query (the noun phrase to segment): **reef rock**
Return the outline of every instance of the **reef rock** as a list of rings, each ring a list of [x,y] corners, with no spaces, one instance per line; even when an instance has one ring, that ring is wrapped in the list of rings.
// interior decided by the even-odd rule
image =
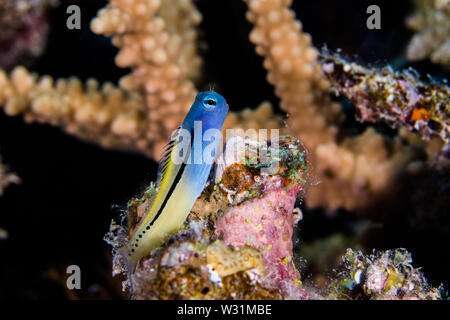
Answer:
[[[215,181],[207,186],[192,209],[183,229],[176,234],[169,236],[165,244],[151,252],[134,267],[130,267],[125,255],[121,255],[119,250],[115,250],[114,265],[114,274],[121,273],[126,277],[124,284],[130,291],[132,299],[297,299],[311,298],[302,287],[300,276],[293,263],[293,249],[292,236],[294,224],[298,221],[299,210],[294,210],[298,194],[305,188],[307,179],[306,152],[300,141],[290,137],[280,137],[278,141],[258,142],[234,136],[227,142],[225,152],[217,161]],[[117,249],[126,244],[156,190],[153,185],[140,198],[132,199],[120,225],[113,223],[105,239]]]

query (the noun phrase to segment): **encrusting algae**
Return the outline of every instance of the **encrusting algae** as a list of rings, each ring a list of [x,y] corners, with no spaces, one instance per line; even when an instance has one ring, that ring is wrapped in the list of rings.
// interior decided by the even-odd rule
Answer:
[[[417,79],[417,75],[413,72],[395,72],[390,68],[384,68],[379,71],[369,69],[355,63],[350,63],[336,56],[323,56],[323,72],[331,82],[336,93],[342,93],[351,100],[356,109],[360,121],[373,121],[384,120],[393,127],[401,126],[413,131],[417,131],[424,139],[428,140],[432,137],[440,137],[445,144],[450,143],[450,90],[446,85],[436,83],[426,84]]]

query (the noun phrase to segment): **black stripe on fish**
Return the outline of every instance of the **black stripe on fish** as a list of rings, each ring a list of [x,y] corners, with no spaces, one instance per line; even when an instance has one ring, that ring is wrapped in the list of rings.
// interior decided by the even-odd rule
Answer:
[[[152,226],[156,221],[164,209],[167,203],[179,182],[180,181],[185,170],[187,160],[190,155],[190,152],[192,149],[194,141],[194,134],[191,129],[191,142],[189,150],[186,154],[185,160],[181,166],[169,190],[162,204],[154,218],[147,227]]]

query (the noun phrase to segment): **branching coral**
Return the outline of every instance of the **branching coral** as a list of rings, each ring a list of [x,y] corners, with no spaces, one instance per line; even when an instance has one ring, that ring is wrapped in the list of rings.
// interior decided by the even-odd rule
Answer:
[[[332,209],[345,208],[349,210],[365,210],[368,206],[373,205],[396,190],[398,178],[407,170],[409,164],[414,162],[418,156],[417,151],[407,145],[398,137],[391,141],[379,134],[373,129],[369,127],[363,134],[356,137],[347,139],[339,145],[332,143],[320,145],[316,151],[317,161],[316,165],[318,171],[323,173],[320,177],[321,182],[318,186],[310,188],[308,195],[309,205],[314,207],[323,205]]]
[[[98,142],[105,147],[111,147],[138,150],[144,153],[151,154],[151,149],[145,136],[148,127],[148,123],[145,117],[141,98],[138,94],[124,91],[115,87],[111,84],[105,84],[100,90],[97,81],[91,80],[84,86],[78,79],[74,78],[67,80],[60,79],[55,82],[50,76],[44,76],[40,78],[34,74],[30,74],[25,68],[17,67],[11,74],[9,79],[5,72],[0,71],[0,105],[4,105],[5,112],[9,115],[24,114],[25,120],[49,123],[63,128],[69,133],[87,140]]]
[[[78,80],[58,80],[55,85],[49,77],[38,78],[19,68],[8,78],[3,72],[0,76],[0,104],[6,103],[7,114],[24,113],[27,120],[36,120],[61,126],[68,132],[106,147],[133,149],[157,160],[169,136],[182,119],[196,92],[193,81],[199,78],[201,62],[196,50],[196,28],[202,18],[190,1],[134,1],[114,0],[92,21],[91,27],[94,32],[113,37],[113,44],[121,48],[115,62],[122,67],[131,67],[132,72],[120,81],[121,90],[107,83],[100,91],[95,82],[90,81],[83,87]],[[281,107],[288,115],[286,128],[281,117],[275,115],[267,102],[254,110],[247,109],[240,113],[230,113],[223,128],[282,128],[282,133],[289,133],[301,138],[309,150],[320,184],[308,190],[306,202],[310,207],[322,206],[328,209],[346,208],[352,210],[365,208],[377,199],[385,190],[385,186],[395,184],[396,179],[415,158],[414,151],[397,138],[392,141],[370,129],[361,136],[346,138],[340,127],[343,117],[339,104],[331,102],[329,95],[329,82],[321,72],[317,50],[311,45],[311,37],[301,31],[301,24],[289,8],[291,2],[287,0],[246,0],[249,9],[247,17],[254,25],[249,39],[256,45],[256,52],[264,57],[264,66],[268,71],[268,81],[275,85],[275,92],[281,99]]]
[[[418,168],[430,167],[435,161],[444,163],[445,152],[449,139],[449,89],[445,84],[421,82],[414,71],[394,72],[389,66],[379,70],[367,68],[357,64],[348,62],[336,55],[323,54],[323,72],[329,79],[335,92],[344,95],[351,100],[356,108],[360,121],[378,121],[383,120],[392,126],[399,128],[399,135],[391,139],[384,138],[369,127],[361,137],[345,138],[341,144],[344,149],[340,150],[330,144],[318,148],[318,166],[324,166],[323,170],[329,170],[331,175],[349,175],[342,180],[353,176],[357,187],[352,193],[360,196],[347,198],[346,208],[354,209],[363,208],[359,205],[372,202],[383,195],[385,202],[389,193],[400,185],[400,177],[415,174]],[[430,161],[427,165],[424,157],[421,153],[425,151]],[[324,194],[332,195],[335,189],[330,187]],[[339,163],[333,159],[348,159],[343,163]],[[412,132],[416,132],[422,137],[423,141]]]
[[[370,69],[354,63],[350,63],[337,56],[323,53],[323,72],[329,79],[335,92],[343,94],[352,101],[357,110],[357,114],[362,121],[375,121],[384,120],[394,127],[400,127],[399,135],[391,139],[382,136],[370,128],[359,136],[343,139],[338,146],[332,143],[322,145],[317,148],[317,165],[320,172],[327,172],[321,179],[328,182],[318,185],[323,191],[311,189],[312,193],[318,192],[309,198],[310,203],[316,199],[320,205],[320,195],[325,195],[329,200],[328,204],[335,208],[342,206],[350,210],[363,209],[369,204],[374,203],[381,197],[385,197],[399,186],[399,178],[415,171],[415,168],[424,166],[420,148],[426,151],[429,159],[434,159],[436,154],[449,139],[449,118],[448,87],[444,84],[426,84],[418,80],[416,74],[412,71],[398,73],[387,67],[381,70]],[[417,132],[425,139],[431,141],[421,141],[406,129]],[[339,198],[343,189],[354,196]],[[339,184],[344,188],[339,191]],[[352,181],[351,185],[344,182]]]
[[[115,60],[119,67],[131,67],[133,71],[130,75],[121,79],[120,84],[125,89],[139,92],[143,95],[147,112],[145,116],[149,124],[146,131],[148,141],[155,142],[152,156],[158,158],[165,143],[172,132],[180,123],[195,97],[196,91],[193,82],[188,79],[197,77],[201,61],[196,52],[196,32],[195,27],[201,22],[201,16],[190,1],[182,1],[178,0],[168,1],[153,0],[149,1],[134,1],[114,0],[105,8],[101,10],[91,24],[92,30],[96,33],[113,37],[113,44],[121,48]]]
[[[113,36],[113,43],[121,49],[115,61],[120,67],[132,67],[132,74],[121,79],[120,84],[123,89],[119,89],[110,84],[105,84],[99,91],[97,82],[91,80],[83,87],[79,80],[75,79],[53,81],[50,77],[45,76],[38,80],[37,75],[30,75],[24,68],[17,68],[9,79],[4,72],[0,73],[0,105],[5,104],[5,110],[9,115],[24,114],[27,121],[37,121],[49,123],[63,127],[66,131],[81,138],[100,143],[104,147],[134,150],[145,154],[154,159],[158,159],[169,136],[183,118],[195,96],[196,90],[190,78],[198,78],[201,62],[196,53],[196,33],[195,28],[202,18],[190,1],[155,1],[111,1],[110,5],[100,11],[97,18],[92,21],[93,32]]]
[[[263,0],[248,0],[249,11],[247,17],[255,26],[250,35],[250,39],[256,46],[256,52],[264,57],[264,66],[268,71],[268,81],[275,86],[275,92],[281,100],[281,108],[287,112],[289,128],[294,135],[301,138],[311,152],[311,156],[320,184],[307,190],[306,202],[309,207],[321,206],[332,210],[340,208],[351,210],[363,209],[375,202],[386,190],[386,186],[395,184],[396,177],[404,171],[407,164],[414,159],[414,153],[398,139],[393,143],[373,130],[367,130],[362,136],[341,139],[340,132],[343,115],[338,104],[331,102],[328,91],[329,83],[320,70],[317,50],[312,46],[310,36],[301,32],[301,23],[295,20],[295,14],[289,8],[291,1]],[[396,147],[390,149],[391,144]]]
[[[132,67],[132,73],[121,80],[120,84],[122,88],[139,92],[144,98],[144,102],[148,124],[146,140],[153,146],[152,158],[159,159],[162,147],[167,142],[167,138],[180,123],[191,104],[197,92],[193,81],[200,79],[202,61],[197,52],[197,27],[201,21],[201,15],[190,0],[177,0],[165,1],[155,0],[144,2],[139,0],[129,1],[112,0],[107,7],[99,12],[97,18],[92,21],[91,27],[94,32],[108,36],[112,36],[114,45],[118,46],[120,50],[116,58],[116,64],[120,67]],[[271,106],[267,103],[262,103],[255,111],[248,109],[238,113],[230,112],[224,128],[274,128],[282,127],[282,119],[274,115]]]
[[[417,32],[412,38],[407,50],[407,55],[409,59],[413,61],[420,60],[430,57],[431,61],[444,65],[450,66],[450,0],[416,0],[416,12],[406,20],[408,27]]]
[[[20,67],[14,70],[9,78],[4,72],[0,72],[0,105],[5,104],[5,112],[10,115],[24,114],[26,121],[38,121],[59,126],[69,133],[84,139],[98,143],[104,147],[136,151],[158,160],[170,134],[179,125],[197,92],[192,81],[199,78],[202,64],[196,48],[197,36],[196,27],[201,20],[201,15],[190,1],[122,1],[113,1],[105,8],[99,11],[98,16],[90,23],[93,32],[113,37],[113,45],[120,47],[116,60],[118,67],[131,67],[132,73],[120,80],[121,90],[108,83],[99,90],[97,81],[89,80],[84,86],[75,78],[54,80],[47,76],[39,77]],[[282,126],[282,119],[274,115],[269,104],[263,103],[256,111],[248,110],[238,113],[231,113],[225,128],[243,127],[248,128],[273,128]]]
[[[272,106],[269,102],[262,102],[257,108],[253,110],[249,108],[244,109],[240,112],[230,112],[225,121],[224,126],[224,130],[229,129],[243,129],[245,133],[245,131],[249,129],[281,129],[281,134],[289,133],[289,128],[286,127],[283,122],[284,122],[283,118],[279,115],[274,114]]]
[[[343,114],[339,105],[329,98],[330,80],[335,88],[349,96],[360,111],[361,120],[387,119],[391,124],[401,125],[418,130],[426,137],[437,134],[448,143],[448,88],[435,85],[425,86],[406,74],[398,74],[386,69],[380,74],[363,67],[338,60],[326,61],[322,69],[310,36],[302,31],[301,23],[295,19],[290,0],[244,0],[248,7],[247,19],[254,24],[250,37],[268,72],[267,80],[274,85],[276,94],[281,100],[281,109],[287,112],[287,128],[281,116],[274,115],[271,104],[264,102],[255,110],[247,109],[240,113],[230,113],[223,128],[278,128],[303,140],[310,154],[319,185],[309,188],[306,199],[309,207],[323,206],[328,209],[362,210],[388,194],[394,194],[398,177],[424,160],[408,142],[418,143],[408,133],[389,139],[370,128],[363,133],[349,137],[342,126]],[[95,80],[89,80],[84,86],[78,79],[54,80],[49,76],[39,77],[20,67],[8,75],[0,70],[0,103],[8,115],[24,114],[26,120],[53,124],[80,138],[99,143],[105,147],[138,151],[156,160],[172,131],[181,122],[197,91],[193,83],[200,78],[202,63],[196,49],[197,29],[202,17],[190,0],[111,0],[91,23],[91,29],[96,33],[111,37],[114,45],[120,49],[115,64],[131,69],[131,73],[120,81],[119,88],[107,83],[101,89]],[[306,175],[305,150],[297,139],[282,137],[282,153],[271,154],[272,159],[280,159],[283,164],[280,171],[272,175],[262,174],[263,165],[259,162],[228,163],[217,170],[215,183],[208,186],[192,209],[184,230],[168,239],[164,246],[152,252],[127,274],[134,298],[214,298],[218,299],[279,298],[303,298],[319,297],[316,291],[301,284],[300,276],[293,263],[292,242],[292,227],[300,217],[299,210],[293,210],[299,190],[304,190]],[[421,292],[425,284],[421,275],[410,270],[410,259],[402,253],[405,261],[398,263],[393,252],[367,258],[357,253],[356,260],[347,255],[346,260],[364,265],[364,269],[350,269],[337,277],[335,291],[328,297],[341,297],[342,287],[353,290],[347,286],[349,276],[364,288],[364,298],[438,298],[435,290]],[[151,202],[155,189],[153,184],[142,197],[131,200],[128,205],[127,226],[113,224],[111,232],[106,238],[117,248],[126,243]],[[115,274],[125,270],[118,253],[115,257]],[[252,143],[242,150],[251,153],[257,143]],[[355,274],[367,274],[369,281],[364,285],[365,278],[355,278]],[[445,54],[433,55],[439,62],[445,61]],[[383,288],[374,286],[384,276]],[[355,297],[346,290],[345,295]]]
[[[301,23],[295,19],[295,13],[289,9],[291,1],[287,0],[274,1],[270,0],[246,0],[249,10],[246,18],[255,25],[250,34],[250,41],[256,45],[256,53],[264,57],[264,66],[268,71],[267,80],[275,86],[275,92],[281,100],[280,107],[288,113],[288,118],[287,122],[290,129],[300,137],[307,147],[311,149],[320,144],[334,140],[337,133],[337,128],[335,124],[339,123],[340,118],[340,106],[330,101],[328,91],[329,85],[320,72],[320,65],[316,63],[318,53],[311,43],[311,37],[307,34],[301,32]]]

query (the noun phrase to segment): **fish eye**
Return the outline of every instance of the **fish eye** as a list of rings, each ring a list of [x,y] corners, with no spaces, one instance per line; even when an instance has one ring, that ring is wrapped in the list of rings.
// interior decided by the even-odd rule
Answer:
[[[217,101],[215,99],[208,97],[210,98],[205,99],[204,102],[204,106],[209,109],[210,109],[214,108],[217,104]]]

